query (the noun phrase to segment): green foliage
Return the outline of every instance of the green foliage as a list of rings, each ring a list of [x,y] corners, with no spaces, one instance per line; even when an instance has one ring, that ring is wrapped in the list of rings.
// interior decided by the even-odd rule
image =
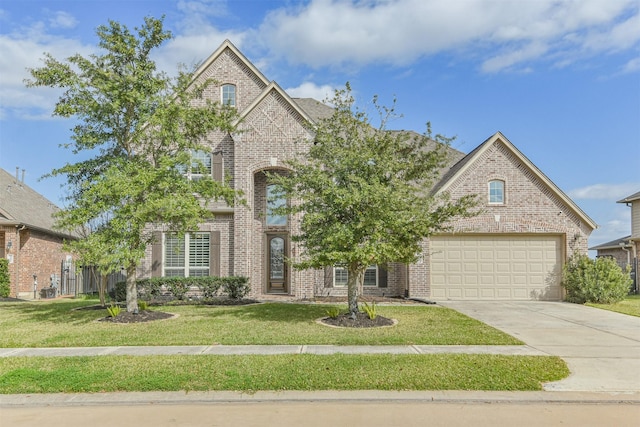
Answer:
[[[147,301],[141,300],[139,300],[138,303],[138,308],[140,311],[144,311],[148,309],[148,305]]]
[[[204,280],[199,281],[198,285],[201,291],[204,298],[207,299],[211,299],[216,297],[225,279],[220,277],[208,277]]]
[[[369,319],[374,320],[377,316],[377,311],[375,301],[373,301],[370,305],[366,302],[363,303],[362,306],[363,311],[366,313]]]
[[[162,293],[162,283],[161,278],[150,278],[148,279],[144,279],[138,280],[136,284],[137,286],[138,298],[149,301],[158,298]]]
[[[250,286],[247,277],[237,276],[232,276],[225,278],[226,280],[222,283],[223,292],[227,294],[229,298],[236,299],[241,299],[245,297],[250,291]]]
[[[111,304],[108,308],[107,306],[107,311],[110,317],[117,317],[120,313],[122,309],[121,307],[117,305]]]
[[[629,292],[632,281],[629,275],[629,270],[623,272],[614,259],[602,257],[594,260],[585,255],[577,254],[572,256],[564,267],[562,284],[567,292],[566,301],[582,304],[586,302],[608,304],[622,301]]]
[[[64,146],[85,160],[67,164],[51,172],[52,176],[66,176],[68,183],[69,195],[64,208],[56,216],[58,229],[77,232],[91,228],[80,241],[69,243],[74,252],[89,259],[104,272],[123,266],[126,270],[128,283],[126,289],[127,311],[137,308],[135,286],[136,268],[153,236],[147,224],[162,223],[171,231],[181,233],[192,230],[211,213],[206,209],[210,200],[223,199],[230,205],[234,204],[237,194],[231,187],[207,177],[199,180],[189,180],[183,172],[192,166],[191,151],[212,149],[203,145],[204,137],[214,130],[230,131],[236,114],[234,109],[202,99],[201,94],[212,81],[193,82],[193,73],[181,71],[175,79],[158,70],[152,58],[156,50],[173,35],[164,29],[162,20],[146,17],[143,25],[134,32],[113,20],[97,29],[100,50],[87,58],[77,54],[61,61],[46,53],[43,66],[29,70],[32,78],[26,84],[31,87],[54,87],[62,89],[63,93],[56,104],[53,114],[61,117],[72,118],[76,123],[69,143]]]
[[[212,299],[219,295],[220,288],[229,298],[238,299],[242,299],[249,293],[250,289],[248,282],[248,278],[237,276],[224,277],[204,276],[196,277],[156,277],[136,280],[137,298],[146,301],[152,301],[162,296],[164,291],[179,300],[183,300],[188,292],[191,288],[197,288],[202,292],[202,296],[206,299]],[[112,298],[117,301],[124,301],[126,293],[126,282],[117,282],[112,293]]]
[[[333,319],[337,318],[340,314],[341,311],[339,307],[335,306],[331,306],[333,307],[329,307],[326,311],[327,316]]]
[[[8,297],[10,293],[10,278],[8,268],[8,260],[3,257],[0,261],[0,297]]]
[[[121,302],[126,300],[126,282],[120,281],[122,282],[117,282],[114,286],[114,290],[112,291],[110,296],[114,300],[118,302]]]
[[[361,289],[364,272],[369,265],[396,262],[410,263],[415,261],[421,250],[420,242],[433,233],[446,230],[448,222],[457,216],[472,216],[476,198],[469,196],[453,201],[444,196],[431,195],[430,190],[448,161],[452,139],[432,134],[429,123],[425,135],[408,132],[393,132],[386,129],[387,122],[397,117],[394,107],[380,107],[375,97],[373,103],[380,117],[379,127],[374,127],[366,114],[354,107],[355,103],[348,83],[346,89],[338,91],[330,102],[334,107],[334,114],[317,125],[315,140],[308,145],[308,153],[288,162],[293,172],[286,174],[269,173],[269,180],[276,185],[277,193],[297,202],[273,210],[277,214],[302,214],[300,232],[292,237],[294,241],[303,243],[304,249],[302,260],[293,265],[299,268],[322,268],[326,266],[342,265],[349,271],[348,282],[349,311],[358,311],[357,296]]]
[[[168,290],[173,296],[179,300],[183,300],[186,294],[190,289],[191,285],[190,284],[189,278],[175,277],[169,277],[165,279],[164,283]]]

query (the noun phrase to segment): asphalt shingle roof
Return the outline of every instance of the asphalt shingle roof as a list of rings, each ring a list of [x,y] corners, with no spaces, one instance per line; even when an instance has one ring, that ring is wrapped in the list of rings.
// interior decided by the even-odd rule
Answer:
[[[0,169],[0,225],[25,225],[31,228],[36,228],[46,232],[61,235],[69,235],[54,229],[54,222],[53,213],[60,210],[56,205],[18,179],[13,175],[3,169]]]

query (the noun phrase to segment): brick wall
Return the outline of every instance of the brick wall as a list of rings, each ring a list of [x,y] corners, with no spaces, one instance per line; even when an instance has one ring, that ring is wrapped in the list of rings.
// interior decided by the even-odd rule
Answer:
[[[490,147],[451,184],[448,190],[454,200],[468,194],[477,194],[481,213],[475,217],[456,220],[450,224],[454,233],[488,233],[511,234],[537,233],[563,235],[565,244],[564,253],[566,259],[576,251],[587,253],[587,240],[591,230],[590,226],[582,222],[570,207],[511,151],[503,142],[497,141]],[[429,246],[427,241],[424,247],[426,262],[421,265],[412,265],[410,269],[411,296],[429,296],[429,273],[428,268]],[[488,184],[489,180],[503,180],[505,184],[505,204],[497,205],[488,203]]]
[[[27,229],[20,231],[15,227],[2,227],[0,231],[2,237],[5,258],[13,257],[13,262],[9,264],[11,296],[23,298],[33,298],[33,289],[34,279],[32,275],[36,274],[38,279],[37,295],[39,299],[39,290],[44,287],[49,287],[49,279],[52,274],[60,276],[60,264],[69,254],[62,249],[63,239],[60,237],[33,230]],[[6,246],[10,240],[13,246],[7,250]]]

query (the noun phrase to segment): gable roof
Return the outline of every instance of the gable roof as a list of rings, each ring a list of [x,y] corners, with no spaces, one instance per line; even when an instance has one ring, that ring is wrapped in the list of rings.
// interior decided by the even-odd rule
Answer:
[[[251,63],[242,52],[241,52],[227,39],[203,62],[202,62],[193,74],[192,81],[196,81],[201,74],[226,50],[228,49],[240,59],[247,67],[253,73],[266,85],[268,85],[269,81],[260,70]]]
[[[53,217],[54,213],[60,210],[57,206],[43,196],[3,169],[0,168],[0,225],[11,226],[24,226],[51,234],[68,237],[73,237],[69,234],[54,229],[54,225],[55,221]]]
[[[246,117],[273,91],[274,91],[284,99],[291,107],[295,111],[306,121],[310,123],[314,123],[314,119],[303,109],[273,80],[263,91],[248,107],[244,109],[236,122],[236,125],[240,123]]]
[[[621,200],[617,201],[617,203],[629,203],[633,201],[640,200],[640,191],[638,192],[633,194]]]
[[[449,186],[460,176],[492,146],[498,142],[503,143],[511,153],[530,169],[535,176],[554,192],[556,196],[570,208],[584,223],[588,224],[591,228],[596,229],[598,225],[580,208],[554,183],[505,137],[501,132],[497,132],[486,140],[449,169],[432,191],[433,194],[446,191]]]

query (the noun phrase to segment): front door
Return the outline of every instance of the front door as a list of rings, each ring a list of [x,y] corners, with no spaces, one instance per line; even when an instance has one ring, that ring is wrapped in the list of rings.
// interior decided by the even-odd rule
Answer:
[[[288,282],[287,265],[285,261],[287,256],[287,244],[286,235],[277,234],[267,235],[267,292],[272,293],[286,293],[288,290]]]

